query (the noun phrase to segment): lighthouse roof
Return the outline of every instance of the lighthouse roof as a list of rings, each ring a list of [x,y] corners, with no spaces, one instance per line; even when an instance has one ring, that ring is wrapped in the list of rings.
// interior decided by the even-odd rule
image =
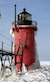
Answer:
[[[25,10],[27,9],[25,8],[23,8],[23,12],[19,13],[22,14],[27,14],[33,16]],[[19,15],[19,14],[18,13],[18,15]]]

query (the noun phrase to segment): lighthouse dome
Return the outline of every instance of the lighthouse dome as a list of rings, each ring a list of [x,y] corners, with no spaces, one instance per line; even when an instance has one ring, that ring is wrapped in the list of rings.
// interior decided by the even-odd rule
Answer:
[[[32,15],[26,11],[25,7],[23,10],[24,11],[19,14],[18,15],[18,24],[21,25],[31,25],[32,23]]]

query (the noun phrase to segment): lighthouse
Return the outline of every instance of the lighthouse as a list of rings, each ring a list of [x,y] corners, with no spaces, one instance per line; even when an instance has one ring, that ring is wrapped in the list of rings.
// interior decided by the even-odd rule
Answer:
[[[29,14],[25,8],[24,7],[23,12],[19,13],[17,16],[17,21],[16,18],[16,13],[15,16],[15,23],[14,21],[12,27],[10,31],[13,37],[14,37],[13,48],[13,53],[17,54],[14,56],[14,62],[18,71],[22,71],[22,65],[24,64],[27,70],[38,68],[40,67],[39,60],[37,52],[36,45],[35,37],[37,30],[37,22],[36,21],[32,21],[32,15],[30,13]],[[15,6],[15,12],[16,10],[16,4]]]

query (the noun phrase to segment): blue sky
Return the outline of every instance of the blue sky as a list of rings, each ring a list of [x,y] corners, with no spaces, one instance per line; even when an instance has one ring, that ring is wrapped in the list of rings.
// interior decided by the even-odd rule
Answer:
[[[12,26],[12,22],[14,19],[14,6],[16,3],[17,7],[17,13],[18,15],[21,11],[22,13],[23,8],[25,7],[26,8],[28,12],[32,14],[32,20],[36,20],[38,25],[37,26],[38,28],[36,37],[37,49],[37,50],[39,57],[40,60],[45,60],[43,61],[48,60],[50,60],[50,0],[0,0],[0,11],[2,15],[2,17],[0,19],[0,34],[1,34],[8,38],[8,39],[7,39],[0,35],[0,44],[1,46],[1,42],[4,41],[4,43],[10,44],[11,46],[11,41],[12,38],[10,34],[10,30]],[[8,40],[9,38],[10,40]]]

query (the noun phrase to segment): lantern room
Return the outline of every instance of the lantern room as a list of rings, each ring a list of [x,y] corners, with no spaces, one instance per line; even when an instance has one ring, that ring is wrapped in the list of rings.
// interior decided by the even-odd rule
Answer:
[[[26,11],[25,7],[23,10],[24,11],[19,14],[18,15],[18,22],[16,22],[20,25],[31,25],[32,23],[32,15]]]

